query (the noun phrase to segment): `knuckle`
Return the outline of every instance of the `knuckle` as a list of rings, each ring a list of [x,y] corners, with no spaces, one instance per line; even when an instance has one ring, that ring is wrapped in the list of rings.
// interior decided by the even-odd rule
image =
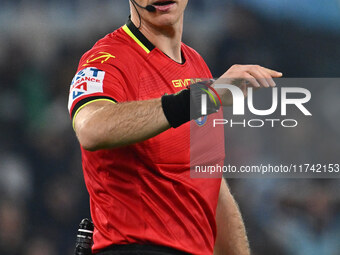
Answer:
[[[234,66],[233,64],[231,68],[239,68],[241,66],[238,64],[234,64]]]

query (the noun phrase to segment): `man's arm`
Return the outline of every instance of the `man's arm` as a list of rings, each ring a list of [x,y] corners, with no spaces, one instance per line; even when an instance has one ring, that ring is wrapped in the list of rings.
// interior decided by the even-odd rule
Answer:
[[[216,242],[215,244],[214,255],[249,255],[250,253],[249,245],[243,221],[237,204],[230,192],[225,180],[223,179],[221,184],[217,208],[216,214],[217,234]]]
[[[108,102],[100,101],[91,103],[82,108],[74,118],[74,125],[77,136],[82,148],[92,151],[109,148],[115,148],[135,143],[146,140],[163,132],[175,124],[175,128],[178,123],[174,122],[174,115],[180,118],[184,109],[182,105],[189,105],[189,102],[183,104],[184,93],[178,95],[176,99],[168,97],[166,111],[163,110],[161,98],[143,101],[138,101],[115,104]],[[271,77],[281,77],[281,73],[256,65],[233,65],[221,78],[233,79],[235,78],[247,81],[255,87],[265,87],[274,86],[274,82]],[[226,90],[218,91],[221,96],[223,105],[227,106],[232,104],[232,95]],[[246,85],[240,87],[246,94]],[[180,124],[184,123],[180,121]]]
[[[94,102],[87,105],[75,116],[74,125],[79,142],[84,149],[92,151],[109,148],[115,148],[139,142],[152,137],[170,128],[170,126],[164,114],[162,107],[161,98],[151,100],[128,102],[119,104],[103,101]]]

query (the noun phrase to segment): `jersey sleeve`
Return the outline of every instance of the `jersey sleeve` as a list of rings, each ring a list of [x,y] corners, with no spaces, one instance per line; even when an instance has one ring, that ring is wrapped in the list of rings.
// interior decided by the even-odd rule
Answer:
[[[116,60],[114,55],[106,52],[100,52],[92,54],[87,54],[80,62],[78,70],[71,83],[68,102],[68,108],[72,121],[77,113],[85,106],[96,101],[108,101],[114,103],[122,102],[126,101],[126,81],[120,67],[115,62]]]

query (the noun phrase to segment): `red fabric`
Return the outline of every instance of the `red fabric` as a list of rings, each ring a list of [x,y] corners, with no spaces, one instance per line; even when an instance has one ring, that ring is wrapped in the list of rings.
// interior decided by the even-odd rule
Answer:
[[[216,230],[215,215],[221,179],[194,179],[190,177],[190,122],[176,129],[170,129],[157,136],[146,141],[122,148],[92,152],[82,150],[82,159],[85,182],[90,196],[91,215],[95,226],[93,252],[114,244],[140,243],[162,245],[167,246],[193,254],[212,254],[215,240]],[[182,52],[186,62],[182,64],[176,63],[155,47],[149,54],[128,35],[124,30],[120,28],[99,41],[93,48],[82,57],[77,71],[90,67],[95,67],[105,72],[102,93],[88,94],[82,96],[71,102],[70,113],[78,102],[88,97],[102,95],[113,98],[119,103],[129,101],[145,100],[160,97],[166,93],[174,93],[183,89],[176,80],[182,80],[194,78],[211,78],[210,71],[199,54],[182,43]],[[100,52],[109,53],[113,56],[103,62],[104,58],[93,61]],[[224,152],[211,160],[223,164]]]

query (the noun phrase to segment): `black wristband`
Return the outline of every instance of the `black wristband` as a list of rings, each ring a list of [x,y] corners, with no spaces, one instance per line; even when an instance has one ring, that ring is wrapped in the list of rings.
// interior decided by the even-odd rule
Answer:
[[[162,105],[164,113],[171,127],[176,128],[185,123],[189,121],[190,121],[190,91],[189,89],[185,89],[175,94],[169,95],[164,95],[162,98]]]
[[[193,119],[196,119],[202,116],[201,111],[201,102],[202,94],[206,94],[209,99],[209,95],[205,92],[208,90],[208,86],[212,84],[212,80],[209,81],[201,82],[191,85],[190,88],[181,91],[175,94],[169,95],[164,95],[162,98],[162,105],[164,113],[171,127],[176,128],[189,121]],[[219,108],[219,105],[216,105],[208,99],[207,102],[207,114],[209,114],[217,112]]]

